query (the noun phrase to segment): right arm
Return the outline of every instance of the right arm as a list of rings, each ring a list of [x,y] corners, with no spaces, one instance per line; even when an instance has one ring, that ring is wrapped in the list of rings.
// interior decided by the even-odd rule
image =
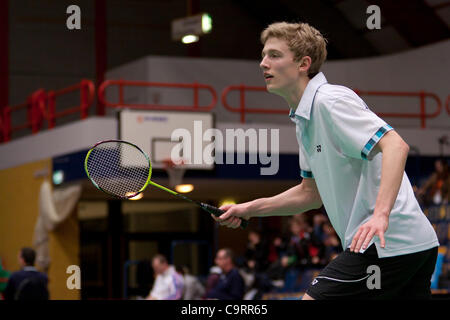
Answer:
[[[282,216],[289,216],[318,208],[323,204],[314,179],[308,178],[304,178],[300,184],[291,188],[284,192],[272,197],[258,199],[245,203],[234,205],[227,205],[220,208],[226,212],[219,217],[214,219],[224,225],[234,229],[240,226],[240,218],[248,220],[253,217]]]

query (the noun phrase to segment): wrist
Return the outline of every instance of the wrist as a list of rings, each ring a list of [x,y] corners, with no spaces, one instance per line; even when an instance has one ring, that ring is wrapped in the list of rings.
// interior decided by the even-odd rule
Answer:
[[[246,203],[246,205],[245,209],[248,213],[247,215],[248,219],[255,217],[262,216],[264,215],[264,199],[266,198],[261,198]]]
[[[375,209],[374,212],[373,216],[374,215],[376,217],[384,218],[388,218],[390,213],[390,210],[385,208],[386,209]]]

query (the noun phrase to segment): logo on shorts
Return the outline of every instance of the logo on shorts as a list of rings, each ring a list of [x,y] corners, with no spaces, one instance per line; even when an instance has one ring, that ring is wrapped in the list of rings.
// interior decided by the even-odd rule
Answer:
[[[317,145],[316,148],[317,152],[321,152],[321,145]]]
[[[311,285],[315,285],[318,281],[317,279],[314,279],[311,284]]]

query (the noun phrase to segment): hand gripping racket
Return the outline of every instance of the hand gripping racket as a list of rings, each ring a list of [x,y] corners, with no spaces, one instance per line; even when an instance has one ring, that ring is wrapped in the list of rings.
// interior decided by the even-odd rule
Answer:
[[[150,159],[147,154],[134,144],[125,141],[117,140],[109,140],[99,142],[92,147],[88,152],[86,156],[84,165],[87,175],[94,185],[100,190],[115,197],[123,199],[128,199],[134,197],[145,190],[148,185],[152,185],[184,200],[195,204],[201,207],[205,211],[218,217],[224,213],[224,211],[211,205],[194,200],[156,183],[151,180],[152,168]],[[241,228],[244,229],[249,225],[247,220],[241,219]]]

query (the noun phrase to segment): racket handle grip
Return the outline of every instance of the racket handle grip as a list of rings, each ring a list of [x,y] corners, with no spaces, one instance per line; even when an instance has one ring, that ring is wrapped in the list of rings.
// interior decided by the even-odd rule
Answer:
[[[225,211],[222,210],[214,206],[208,204],[202,203],[201,202],[201,206],[204,210],[217,217],[221,216]],[[248,220],[242,219],[240,217],[241,221],[240,227],[243,229],[245,229],[248,225]]]

